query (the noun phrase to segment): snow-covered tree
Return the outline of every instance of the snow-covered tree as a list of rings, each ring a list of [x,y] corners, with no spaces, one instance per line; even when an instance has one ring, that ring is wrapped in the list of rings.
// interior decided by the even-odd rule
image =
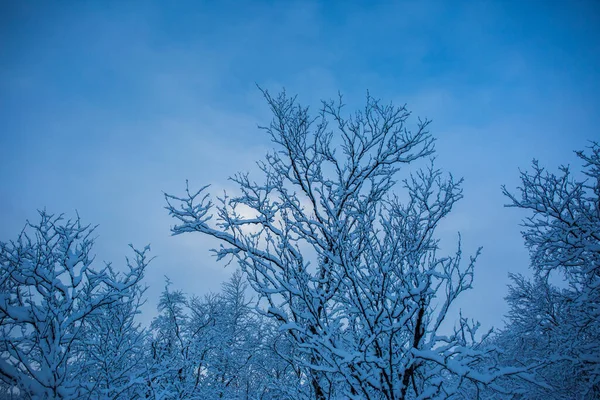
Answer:
[[[129,268],[125,274],[117,276],[106,266],[97,270],[92,268],[93,258],[90,253],[93,245],[93,228],[82,224],[79,218],[67,221],[41,211],[39,224],[28,224],[16,240],[0,244],[0,379],[23,397],[38,399],[79,399],[88,387],[84,377],[85,364],[80,362],[83,355],[79,353],[87,323],[104,308],[124,298],[136,295],[130,291],[140,282],[146,265],[145,250],[138,253],[134,263],[128,264]]]
[[[215,398],[238,399],[252,398],[256,395],[267,391],[269,381],[268,376],[260,373],[259,369],[266,361],[264,346],[269,342],[266,327],[261,324],[260,318],[254,311],[245,295],[246,286],[240,272],[236,271],[230,280],[223,284],[221,293],[206,296],[203,302],[197,298],[193,300],[191,306],[194,316],[192,328],[199,332],[197,344],[203,344],[201,348],[197,347],[203,361],[203,383],[206,390]]]
[[[79,361],[82,368],[79,377],[85,385],[81,398],[100,399],[128,399],[145,398],[147,381],[152,373],[146,364],[147,360],[147,332],[136,319],[140,312],[140,308],[145,301],[143,296],[146,289],[139,281],[118,299],[100,308],[85,320],[82,339],[78,343],[80,352]],[[136,257],[134,264],[139,265],[147,265],[146,253],[133,249]],[[109,266],[109,275],[112,280],[118,281],[119,275]]]
[[[190,348],[194,334],[187,329],[189,320],[188,309],[188,301],[183,292],[170,290],[171,283],[168,279],[160,298],[158,306],[159,315],[152,322],[151,327],[153,336],[150,342],[151,354],[151,360],[150,364],[154,366],[153,377],[149,382],[149,388],[148,397],[155,399],[176,399],[193,398],[198,390],[197,385],[189,385],[194,379],[194,363],[190,356]]]
[[[523,236],[531,255],[531,266],[534,272],[533,282],[519,276],[513,276],[513,282],[507,299],[511,307],[508,324],[500,338],[514,365],[532,361],[545,362],[546,366],[537,369],[538,375],[552,386],[546,391],[542,387],[530,388],[531,398],[576,398],[600,398],[600,146],[593,142],[588,152],[581,151],[576,153],[584,163],[583,175],[585,179],[575,179],[569,167],[561,166],[559,174],[546,172],[537,161],[533,161],[533,171],[521,173],[522,186],[517,189],[521,196],[511,194],[505,187],[503,192],[511,201],[510,206],[527,210],[532,213],[524,222]],[[565,278],[566,288],[561,289],[550,284],[548,278],[554,273]]]
[[[581,398],[582,388],[577,369],[572,361],[574,356],[570,351],[570,343],[565,343],[565,338],[571,335],[569,321],[571,317],[565,297],[567,293],[549,284],[547,280],[537,275],[531,281],[520,275],[510,275],[512,283],[509,287],[509,293],[506,299],[509,304],[508,325],[493,338],[493,343],[502,349],[501,362],[507,365],[531,366],[531,381],[506,381],[505,386],[512,388],[512,392],[522,394],[519,398],[536,399],[550,399]]]
[[[273,324],[255,311],[245,296],[246,285],[243,281],[241,273],[236,272],[229,281],[225,282],[220,293],[209,293],[202,298],[194,297],[188,299],[183,292],[170,290],[168,283],[162,294],[159,305],[160,314],[152,321],[153,335],[151,346],[154,358],[158,363],[156,378],[150,380],[150,390],[147,395],[152,398],[219,399],[283,399],[290,391],[280,391],[279,386],[289,386],[294,379],[286,372],[287,366],[271,348],[276,345]]]
[[[237,260],[250,284],[260,297],[259,308],[263,314],[275,320],[293,344],[293,361],[309,390],[303,396],[316,399],[337,398],[407,399],[412,398],[447,398],[465,385],[497,387],[495,381],[506,374],[521,372],[519,368],[499,369],[495,364],[493,351],[483,348],[476,334],[476,326],[461,317],[453,334],[442,336],[439,331],[455,298],[471,286],[476,255],[463,264],[460,242],[454,255],[439,256],[435,228],[462,196],[460,183],[431,166],[403,180],[404,198],[393,192],[400,168],[433,154],[433,140],[427,129],[429,122],[419,120],[415,132],[407,129],[408,112],[405,108],[382,104],[368,95],[365,109],[349,117],[343,116],[343,102],[324,102],[316,119],[284,93],[275,98],[263,92],[275,118],[266,129],[277,148],[258,164],[265,180],[258,184],[246,174],[239,174],[230,179],[241,189],[238,196],[222,195],[215,207],[205,187],[196,192],[188,189],[183,197],[166,195],[167,209],[179,223],[171,229],[174,234],[197,232],[217,238],[222,245],[215,251],[219,259],[231,257]]]

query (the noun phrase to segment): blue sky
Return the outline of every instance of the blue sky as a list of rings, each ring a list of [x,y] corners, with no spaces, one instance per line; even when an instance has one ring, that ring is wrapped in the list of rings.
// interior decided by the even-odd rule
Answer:
[[[163,191],[179,194],[188,178],[192,185],[213,184],[213,192],[232,188],[226,177],[238,171],[251,170],[271,146],[266,135],[255,127],[270,120],[269,112],[255,84],[275,92],[284,87],[302,102],[316,106],[320,98],[332,98],[341,90],[350,106],[362,104],[367,89],[376,97],[406,105],[415,115],[434,119],[430,129],[437,139],[437,166],[465,179],[465,197],[441,228],[442,237],[449,247],[460,230],[467,250],[485,247],[476,270],[475,289],[461,299],[460,306],[487,327],[502,324],[508,272],[527,272],[528,257],[519,232],[522,212],[505,208],[500,186],[517,187],[519,168],[527,168],[533,157],[552,169],[561,163],[578,164],[571,150],[582,149],[590,139],[599,139],[600,6],[594,1],[529,1],[413,2],[255,2],[161,1],[2,2],[0,13],[0,241],[15,237],[27,218],[34,219],[37,208],[73,216],[76,209],[83,219],[98,226],[97,258],[122,263],[129,242],[142,246],[150,242],[156,259],[148,270],[149,298],[147,310],[152,310],[166,274],[184,292],[200,294],[217,289],[233,270],[215,262],[207,252],[215,243],[195,235],[169,237],[171,221],[164,209]]]

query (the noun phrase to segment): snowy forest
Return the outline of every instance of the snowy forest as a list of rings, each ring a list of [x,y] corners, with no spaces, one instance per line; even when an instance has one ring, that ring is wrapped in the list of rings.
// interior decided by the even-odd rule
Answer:
[[[501,187],[508,207],[497,213],[511,213],[513,207],[528,213],[522,224],[523,245],[529,250],[531,277],[512,275],[506,299],[510,310],[505,324],[487,332],[455,306],[455,300],[472,287],[480,251],[466,255],[457,234],[453,252],[442,252],[436,228],[463,196],[462,180],[443,170],[435,159],[435,138],[428,120],[415,119],[406,108],[368,97],[360,109],[348,111],[341,96],[312,110],[284,92],[275,95],[262,91],[273,117],[260,131],[271,138],[272,150],[257,161],[260,174],[239,173],[230,178],[237,188],[233,193],[213,193],[210,186],[190,187],[182,178],[182,192],[164,194],[166,211],[172,218],[172,235],[209,236],[218,244],[206,260],[226,262],[234,274],[218,291],[200,296],[182,292],[166,279],[157,307],[157,316],[148,324],[140,323],[140,307],[147,301],[144,274],[152,264],[152,249],[132,247],[124,262],[106,263],[94,257],[94,223],[58,210],[40,210],[38,220],[27,222],[23,230],[0,244],[0,398],[11,399],[593,399],[600,398],[600,145],[594,142],[576,152],[581,165],[552,171],[535,161],[522,169],[519,187]]]

